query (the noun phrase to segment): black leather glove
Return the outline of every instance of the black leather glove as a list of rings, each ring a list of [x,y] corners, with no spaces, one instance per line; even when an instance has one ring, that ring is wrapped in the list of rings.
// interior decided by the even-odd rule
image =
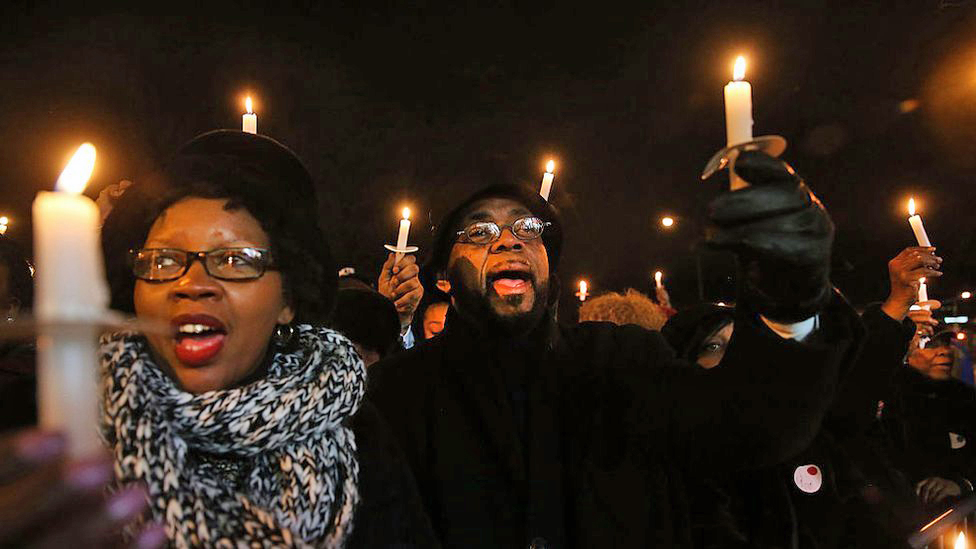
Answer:
[[[735,163],[735,173],[750,184],[749,188],[723,193],[709,204],[710,226],[706,234],[706,242],[711,247],[733,251],[739,259],[739,300],[769,319],[780,322],[797,322],[813,316],[829,301],[832,291],[829,281],[830,256],[835,228],[827,212],[803,181],[786,162],[759,152],[751,151],[740,154]]]

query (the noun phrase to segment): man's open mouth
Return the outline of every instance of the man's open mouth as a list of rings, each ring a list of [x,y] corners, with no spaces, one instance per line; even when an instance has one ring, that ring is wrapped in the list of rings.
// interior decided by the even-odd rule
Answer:
[[[527,293],[533,287],[534,279],[531,273],[527,270],[511,269],[504,269],[488,275],[487,280],[488,287],[493,289],[500,296],[515,295]]]

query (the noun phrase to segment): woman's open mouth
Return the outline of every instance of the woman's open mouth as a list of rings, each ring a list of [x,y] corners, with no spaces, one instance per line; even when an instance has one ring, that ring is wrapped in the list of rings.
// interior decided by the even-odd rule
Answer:
[[[212,316],[203,314],[179,315],[170,321],[174,329],[175,353],[179,361],[187,366],[193,367],[205,365],[213,360],[222,350],[227,333],[226,327],[220,320]]]

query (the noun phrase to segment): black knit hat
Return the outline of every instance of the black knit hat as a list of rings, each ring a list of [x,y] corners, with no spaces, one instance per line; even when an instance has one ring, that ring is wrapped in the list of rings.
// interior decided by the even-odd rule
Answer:
[[[710,303],[704,303],[683,309],[671,317],[661,329],[661,333],[675,351],[679,358],[694,361],[698,356],[692,356],[708,337],[725,324],[734,320],[734,308]]]
[[[128,261],[128,249],[142,247],[154,220],[166,209],[184,197],[225,198],[249,211],[271,238],[272,251],[296,309],[296,322],[325,323],[334,305],[337,281],[336,266],[319,225],[317,203],[312,178],[296,155],[282,144],[268,137],[232,130],[217,130],[200,135],[181,147],[176,155],[158,173],[139,181],[126,190],[106,220],[102,235],[107,274],[112,292],[112,308],[133,312],[132,294],[134,281]]]
[[[534,190],[521,185],[507,184],[496,184],[475,192],[448,213],[437,227],[434,242],[433,253],[426,267],[432,273],[442,272],[446,269],[451,250],[456,240],[456,233],[464,228],[460,224],[475,204],[484,200],[496,198],[510,199],[524,206],[534,215],[551,224],[543,233],[541,237],[547,252],[550,269],[553,273],[558,266],[563,240],[563,229],[557,210]]]

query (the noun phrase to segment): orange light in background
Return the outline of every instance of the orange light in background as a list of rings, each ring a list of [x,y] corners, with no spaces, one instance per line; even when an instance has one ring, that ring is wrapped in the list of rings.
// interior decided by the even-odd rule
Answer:
[[[964,532],[960,532],[958,537],[957,537],[954,545],[954,549],[967,549],[967,542],[966,537]]]
[[[960,332],[956,334],[956,339],[960,341],[961,341],[965,340],[967,336],[966,335],[964,332]]]
[[[961,293],[961,298],[964,299],[969,299],[972,297],[972,293],[969,291],[965,291]]]
[[[661,219],[661,223],[664,227],[668,228],[672,227],[675,223],[675,219],[669,216],[666,216]]]

